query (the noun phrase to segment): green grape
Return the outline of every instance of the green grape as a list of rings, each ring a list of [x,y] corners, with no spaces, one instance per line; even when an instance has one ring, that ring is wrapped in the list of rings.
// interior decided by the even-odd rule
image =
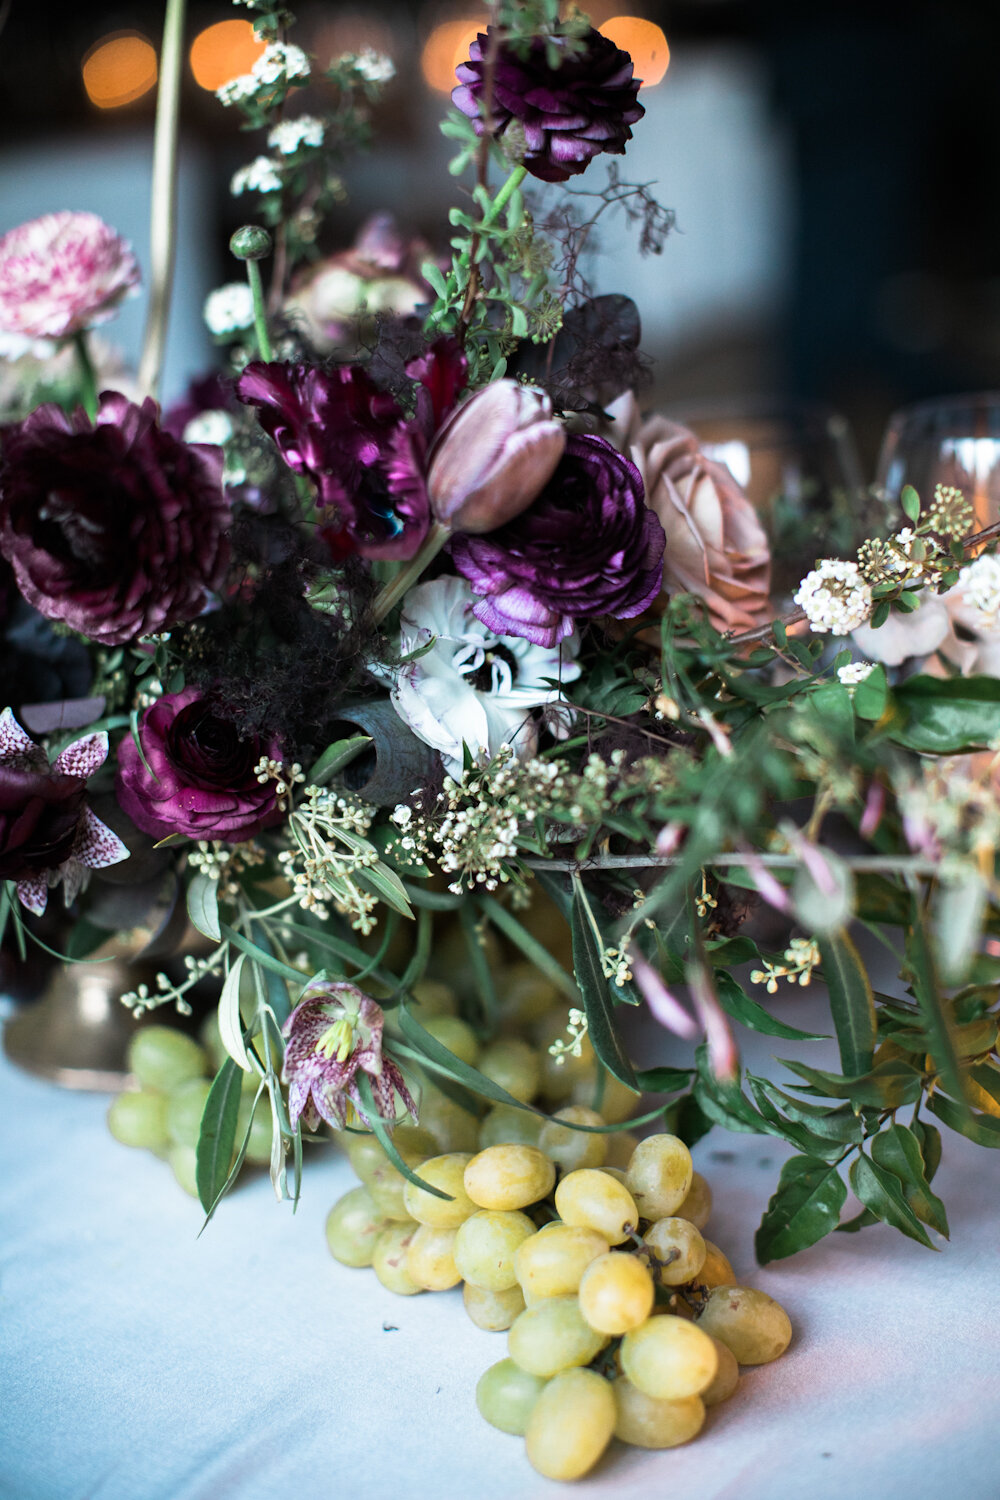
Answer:
[[[156,1089],[169,1093],[187,1080],[205,1075],[207,1060],[205,1052],[193,1038],[174,1028],[160,1025],[148,1025],[137,1030],[130,1040],[127,1055],[127,1068],[135,1076],[143,1088]]]
[[[610,1251],[594,1259],[583,1273],[578,1292],[580,1311],[587,1322],[597,1331],[612,1336],[622,1335],[642,1325],[652,1311],[655,1293],[653,1279],[648,1268],[633,1253]]]
[[[413,1280],[407,1267],[407,1256],[410,1244],[417,1229],[415,1222],[405,1223],[392,1223],[382,1230],[375,1240],[371,1264],[377,1278],[388,1289],[398,1295],[414,1295],[422,1289]]]
[[[207,1014],[199,1029],[198,1040],[208,1057],[212,1071],[217,1072],[229,1055],[224,1046],[221,1039],[217,1009],[212,1009]]]
[[[678,1137],[667,1134],[656,1134],[643,1139],[635,1149],[627,1171],[628,1186],[644,1219],[654,1220],[675,1214],[690,1190],[693,1173],[690,1151]]]
[[[712,1339],[697,1325],[670,1313],[652,1316],[640,1327],[626,1334],[619,1349],[623,1373],[643,1393],[658,1399],[675,1400],[698,1395],[709,1386],[717,1371],[718,1360]]]
[[[206,1100],[211,1086],[208,1080],[203,1078],[190,1078],[167,1097],[166,1126],[168,1138],[173,1145],[180,1146],[196,1147],[200,1132],[201,1120]]]
[[[458,1015],[458,1001],[455,991],[450,985],[434,979],[424,978],[412,986],[411,993],[418,1006],[417,1018],[423,1026],[433,1017]]]
[[[458,1284],[462,1278],[454,1262],[453,1249],[457,1231],[424,1225],[419,1225],[413,1235],[406,1254],[406,1269],[414,1282],[420,1289],[435,1291],[446,1290]]]
[[[756,1365],[770,1362],[783,1354],[791,1339],[792,1331],[790,1320],[782,1306],[765,1293],[756,1289],[732,1285],[715,1287],[710,1293],[707,1302],[698,1319],[697,1327],[727,1345],[740,1365]]]
[[[676,1217],[687,1219],[699,1230],[703,1228],[710,1217],[712,1205],[712,1193],[709,1183],[699,1172],[693,1171],[691,1188],[682,1203],[675,1211]]]
[[[528,1043],[516,1038],[501,1038],[484,1049],[480,1056],[478,1064],[479,1070],[505,1091],[526,1104],[538,1093],[541,1071],[541,1064],[536,1052]]]
[[[472,1158],[469,1153],[456,1152],[432,1157],[420,1164],[419,1175],[425,1182],[449,1195],[449,1199],[440,1198],[407,1180],[404,1188],[403,1199],[408,1215],[420,1223],[436,1228],[455,1229],[475,1211],[477,1206],[469,1197],[465,1189],[463,1179],[465,1168]]]
[[[739,1382],[739,1368],[737,1360],[727,1345],[713,1337],[718,1359],[718,1367],[716,1375],[710,1384],[701,1394],[701,1400],[707,1408],[720,1404],[731,1396]]]
[[[720,1286],[730,1286],[736,1284],[736,1277],[728,1258],[712,1241],[704,1240],[706,1256],[698,1275],[698,1283],[711,1289]]]
[[[361,1181],[367,1184],[372,1180],[377,1169],[387,1162],[386,1155],[374,1134],[350,1132],[345,1134],[342,1138],[348,1158],[355,1173]]]
[[[462,1061],[474,1066],[477,1062],[480,1050],[479,1043],[471,1027],[460,1018],[448,1015],[431,1016],[421,1023],[426,1031]]]
[[[554,1117],[543,1125],[539,1138],[539,1148],[566,1173],[582,1168],[600,1167],[606,1161],[607,1149],[607,1136],[573,1129],[556,1122],[569,1121],[577,1125],[600,1126],[607,1122],[593,1110],[581,1105],[571,1105],[558,1110]]]
[[[643,1239],[655,1259],[653,1269],[657,1282],[664,1286],[679,1286],[697,1279],[706,1259],[706,1245],[698,1229],[688,1220],[679,1216],[657,1219],[646,1230]]]
[[[626,1173],[623,1169],[611,1166],[605,1165],[599,1169],[627,1188],[627,1177]]]
[[[238,1149],[249,1122],[249,1130],[245,1159],[251,1166],[269,1166],[271,1156],[273,1127],[270,1101],[266,1091],[255,1104],[251,1097],[244,1095],[241,1099],[234,1152]]]
[[[144,1090],[122,1092],[112,1101],[107,1114],[108,1127],[112,1136],[122,1144],[155,1151],[166,1147],[168,1142],[167,1127],[167,1099],[162,1093]]]
[[[484,1116],[479,1128],[478,1143],[480,1150],[500,1144],[510,1144],[537,1145],[543,1120],[540,1115],[508,1105],[498,1104]]]
[[[456,1265],[465,1281],[485,1290],[502,1293],[518,1284],[514,1269],[514,1256],[519,1246],[536,1232],[534,1223],[524,1214],[514,1211],[493,1211],[484,1209],[474,1213],[459,1226],[453,1250]]]
[[[543,1379],[523,1370],[508,1358],[498,1362],[485,1371],[476,1386],[476,1403],[480,1413],[488,1423],[506,1433],[523,1437],[532,1410],[546,1383]]]
[[[525,1300],[519,1286],[515,1285],[499,1292],[490,1291],[467,1282],[463,1285],[463,1301],[467,1314],[476,1326],[487,1332],[506,1331],[525,1308]]]
[[[405,1189],[408,1181],[388,1159],[384,1158],[381,1164],[372,1170],[366,1183],[380,1217],[397,1221],[407,1221],[413,1218],[405,1204]],[[415,1158],[407,1163],[416,1170],[421,1163]]]
[[[570,1173],[561,1180],[555,1194],[556,1209],[564,1223],[582,1225],[598,1230],[612,1245],[620,1243],[637,1229],[639,1216],[637,1206],[628,1189],[614,1178],[599,1169],[582,1169]]]
[[[368,1188],[362,1185],[350,1190],[338,1200],[328,1214],[325,1228],[327,1243],[331,1254],[344,1265],[355,1267],[371,1266],[375,1242],[387,1223],[378,1210]]]
[[[518,1365],[536,1375],[550,1377],[569,1367],[586,1365],[606,1346],[608,1339],[590,1326],[581,1315],[577,1297],[573,1295],[546,1299],[526,1309],[513,1323],[508,1334],[508,1352]]]
[[[556,1375],[539,1395],[529,1416],[525,1434],[527,1457],[537,1471],[547,1478],[569,1480],[581,1477],[592,1469],[604,1452],[614,1433],[616,1418],[616,1404],[609,1382],[592,1370],[572,1369]]]
[[[568,1006],[551,1012],[535,1026],[535,1038],[540,1051],[542,1071],[541,1088],[546,1098],[556,1103],[569,1099],[578,1082],[590,1089],[592,1097],[596,1081],[596,1064],[592,1044],[586,1035],[579,1040],[580,1055],[576,1056],[571,1052],[553,1056],[548,1049],[555,1041],[566,1041],[569,1022]]]
[[[529,961],[510,963],[497,977],[496,986],[500,1002],[501,1013],[505,1020],[520,1025],[528,1025],[540,1020],[559,1002],[560,993],[554,983],[541,974]]]
[[[476,1117],[456,1103],[433,1085],[426,1084],[421,1091],[419,1118],[420,1126],[433,1135],[437,1143],[437,1152],[474,1151],[478,1148],[478,1121]]]
[[[603,1090],[599,1090],[596,1080],[579,1078],[574,1084],[570,1102],[596,1108],[605,1122],[611,1124],[622,1123],[634,1115],[640,1101],[640,1094],[621,1082],[606,1070],[602,1070],[604,1078]],[[597,1104],[598,1094],[601,1100]],[[627,1160],[621,1164],[627,1165]]]
[[[583,1272],[595,1258],[607,1252],[610,1248],[608,1240],[595,1230],[588,1227],[555,1222],[547,1226],[519,1247],[514,1258],[514,1269],[525,1296],[536,1299],[565,1295],[577,1292]]]
[[[183,1190],[193,1198],[199,1198],[196,1180],[197,1156],[195,1148],[187,1145],[173,1145],[168,1151],[167,1158],[176,1180]]]
[[[623,1376],[613,1381],[612,1386],[616,1407],[615,1437],[628,1444],[650,1449],[667,1449],[688,1442],[698,1434],[705,1420],[705,1404],[703,1398],[695,1396],[671,1400],[658,1399],[647,1395]]]
[[[604,1164],[605,1168],[613,1168],[626,1171],[639,1139],[629,1131],[618,1131],[605,1137],[607,1141],[607,1154]]]
[[[520,1209],[538,1201],[550,1193],[555,1182],[555,1167],[542,1150],[534,1146],[509,1143],[488,1147],[470,1160],[464,1172],[464,1187],[471,1200],[480,1207],[501,1210]]]

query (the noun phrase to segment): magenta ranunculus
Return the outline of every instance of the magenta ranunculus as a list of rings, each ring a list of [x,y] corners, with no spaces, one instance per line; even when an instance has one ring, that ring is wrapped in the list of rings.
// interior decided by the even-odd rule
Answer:
[[[632,58],[593,28],[580,39],[579,51],[569,47],[565,37],[535,37],[523,56],[509,46],[499,46],[494,73],[491,133],[499,137],[508,133],[512,121],[517,121],[524,135],[523,162],[529,173],[544,181],[563,181],[584,171],[594,156],[601,153],[623,154],[633,126],[646,112],[636,99],[640,82],[634,78]],[[474,122],[477,135],[486,129],[481,115],[492,27],[472,42],[469,59],[455,70],[461,84],[451,93],[454,104]],[[552,68],[549,55],[554,47],[559,55],[558,66]]]
[[[62,339],[111,319],[121,299],[138,291],[140,273],[129,244],[93,213],[64,211],[45,215],[16,227],[0,238],[0,331],[35,338]]]
[[[379,389],[361,367],[351,365],[325,370],[313,366],[255,362],[247,366],[236,389],[241,401],[257,408],[260,422],[293,472],[307,475],[316,483],[319,503],[329,508],[360,554],[375,558],[411,558],[420,547],[429,526],[429,509],[421,462],[422,437],[390,394]]]
[[[157,426],[157,405],[149,399],[139,407],[116,393],[103,393],[94,426],[80,408],[72,417],[53,404],[40,405],[22,423],[0,430],[0,552],[11,562],[21,594],[42,614],[104,644],[121,644],[195,618],[204,608],[207,592],[221,586],[229,556],[226,532],[231,516],[222,483],[222,449],[180,442]]]
[[[117,791],[119,804],[141,830],[159,839],[176,832],[195,838],[239,843],[282,818],[275,781],[270,777],[259,783],[255,769],[263,757],[280,760],[280,749],[274,744],[264,745],[257,736],[241,737],[233,724],[220,716],[199,689],[188,688],[178,694],[164,694],[143,714],[138,731],[143,756],[127,734],[118,747],[119,769]]]
[[[608,616],[618,620],[639,615],[657,596],[661,587],[665,538],[662,525],[645,504],[642,480],[636,467],[603,438],[572,434],[551,480],[531,506],[512,521],[488,535],[458,535],[451,544],[454,566],[481,598],[473,613],[496,634],[521,636],[546,647],[570,636],[578,619]]]

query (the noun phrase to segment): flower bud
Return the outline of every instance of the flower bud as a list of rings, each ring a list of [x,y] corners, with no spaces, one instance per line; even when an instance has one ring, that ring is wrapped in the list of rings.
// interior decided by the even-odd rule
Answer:
[[[482,388],[462,404],[441,427],[430,456],[428,493],[435,518],[457,532],[490,533],[528,508],[551,477],[565,449],[566,435],[561,423],[553,418],[550,399],[542,392],[506,378]]]
[[[272,237],[264,227],[255,225],[245,225],[235,231],[230,240],[230,252],[238,259],[245,261],[263,259],[270,255],[272,248]]]

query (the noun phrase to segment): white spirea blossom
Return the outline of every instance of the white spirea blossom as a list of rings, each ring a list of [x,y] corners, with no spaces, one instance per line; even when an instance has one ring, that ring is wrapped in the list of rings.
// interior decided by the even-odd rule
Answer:
[[[964,599],[982,614],[990,624],[995,623],[1000,615],[1000,558],[992,554],[984,554],[973,561],[962,573],[959,586]]]
[[[237,76],[219,87],[215,92],[216,97],[223,105],[227,107],[250,98],[258,91],[259,83],[252,73]]]
[[[292,44],[275,42],[268,45],[265,50],[253,65],[252,74],[260,83],[269,85],[284,80],[306,81],[310,78],[311,70],[308,55],[300,48]]]
[[[324,135],[324,125],[322,120],[312,116],[304,115],[296,118],[279,122],[272,129],[267,137],[268,146],[283,155],[290,156],[303,146],[316,147],[321,146]]]
[[[235,173],[231,181],[230,189],[233,196],[238,196],[247,191],[255,191],[264,193],[279,190],[282,186],[282,180],[273,162],[266,156],[260,155],[252,162]]]
[[[396,71],[394,63],[390,57],[371,48],[364,48],[360,53],[342,60],[351,63],[356,73],[363,81],[374,84],[386,84],[394,78]]]
[[[865,681],[874,669],[875,663],[863,661],[857,661],[846,664],[837,669],[837,675],[840,682],[846,686],[853,686]]]
[[[871,588],[864,579],[856,563],[837,559],[824,559],[802,580],[793,600],[802,609],[813,632],[844,636],[863,625],[871,615],[873,604]]]
[[[231,438],[233,433],[233,425],[230,416],[223,410],[208,410],[197,415],[186,424],[182,434],[184,442],[222,446]]]
[[[204,320],[209,331],[216,337],[241,331],[252,326],[254,317],[253,298],[249,285],[245,281],[229,283],[211,292],[206,299],[203,311]]]

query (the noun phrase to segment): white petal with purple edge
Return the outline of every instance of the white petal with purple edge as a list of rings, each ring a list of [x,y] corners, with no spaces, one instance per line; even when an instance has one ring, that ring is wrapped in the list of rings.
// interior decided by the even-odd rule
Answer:
[[[102,731],[82,738],[69,745],[59,754],[54,763],[54,769],[64,774],[80,776],[85,779],[94,774],[104,763],[107,757],[109,745],[107,733]]]
[[[120,838],[96,816],[90,807],[85,805],[78,826],[71,858],[92,869],[102,868],[118,863],[129,857],[130,851]]]

